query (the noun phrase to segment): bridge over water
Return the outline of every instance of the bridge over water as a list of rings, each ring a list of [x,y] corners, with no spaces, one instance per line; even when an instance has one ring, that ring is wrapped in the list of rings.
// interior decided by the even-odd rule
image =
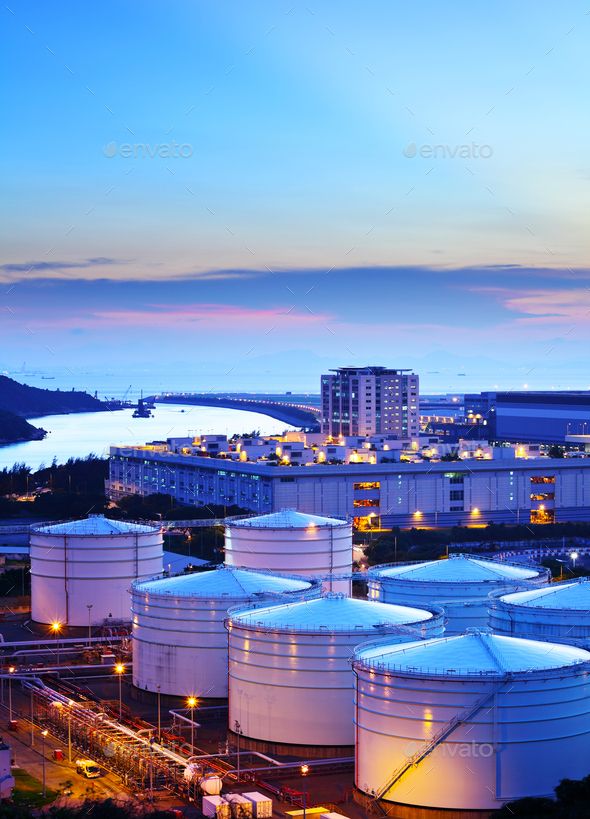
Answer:
[[[295,400],[281,400],[277,398],[260,396],[254,397],[200,393],[164,393],[148,397],[145,401],[152,401],[156,403],[177,403],[242,410],[260,413],[297,427],[304,427],[312,431],[319,431],[321,410],[311,402],[307,403],[303,396],[301,401]]]

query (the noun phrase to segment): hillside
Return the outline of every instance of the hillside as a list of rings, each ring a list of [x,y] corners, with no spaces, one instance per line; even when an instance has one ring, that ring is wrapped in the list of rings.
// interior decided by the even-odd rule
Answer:
[[[24,441],[35,440],[39,440],[45,437],[45,431],[30,424],[20,416],[5,410],[0,410],[0,446]]]
[[[0,376],[0,409],[25,418],[37,417],[47,415],[99,411],[106,409],[103,403],[86,393],[78,391],[66,391],[43,389],[21,384],[6,376]]]

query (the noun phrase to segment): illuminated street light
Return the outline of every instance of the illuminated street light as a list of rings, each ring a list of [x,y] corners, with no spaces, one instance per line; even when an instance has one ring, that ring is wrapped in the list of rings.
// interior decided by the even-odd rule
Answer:
[[[119,679],[119,721],[123,720],[122,719],[122,677],[125,672],[125,665],[119,662],[115,665],[114,670],[115,674],[117,674]]]
[[[304,819],[306,819],[307,815],[307,790],[302,790],[303,798],[303,815]],[[304,764],[300,766],[300,772],[302,777],[304,777],[309,773],[310,769],[309,764]]]
[[[570,553],[570,557],[572,561],[573,567],[575,570],[576,562],[577,558],[578,560],[579,554],[577,551],[574,551]]]
[[[51,631],[57,639],[62,629],[62,622],[57,621],[52,622],[50,627]],[[60,644],[58,639],[57,644],[57,665],[60,666]]]
[[[197,705],[197,698],[193,696],[189,696],[186,701],[187,706],[190,710],[191,718],[191,754],[194,748],[194,710]]]
[[[9,676],[9,721],[11,722],[13,718],[12,703],[12,679],[11,675],[15,674],[16,669],[13,665],[8,668]]]

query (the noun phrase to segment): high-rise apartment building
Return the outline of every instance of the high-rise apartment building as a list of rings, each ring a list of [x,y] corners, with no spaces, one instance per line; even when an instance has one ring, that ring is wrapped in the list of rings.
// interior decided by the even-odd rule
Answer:
[[[322,420],[322,433],[334,436],[359,436],[379,434],[391,434],[403,439],[415,437],[419,435],[419,376],[406,369],[391,369],[379,366],[358,368],[345,366],[321,376]]]

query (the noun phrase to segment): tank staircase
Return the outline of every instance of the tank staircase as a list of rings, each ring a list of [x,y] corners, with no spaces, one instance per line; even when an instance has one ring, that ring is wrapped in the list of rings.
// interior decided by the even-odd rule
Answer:
[[[415,768],[441,744],[458,726],[467,722],[481,710],[498,692],[505,682],[504,679],[487,692],[474,703],[455,716],[438,732],[428,739],[426,743],[415,753],[406,759],[402,765],[396,769],[380,789],[374,794],[373,801],[377,802],[411,770]]]

